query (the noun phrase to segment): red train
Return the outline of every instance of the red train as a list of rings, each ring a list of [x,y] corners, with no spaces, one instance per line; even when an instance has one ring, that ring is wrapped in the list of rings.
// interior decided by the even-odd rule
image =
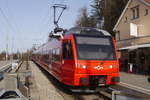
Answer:
[[[108,32],[99,29],[93,28],[87,28],[84,27],[80,28],[73,28],[64,33],[59,39],[58,36],[60,35],[51,35],[51,37],[50,41],[43,45],[33,52],[33,54],[32,58],[35,62],[39,64],[47,71],[62,83],[67,85],[76,87],[77,86],[104,86],[118,83],[120,81],[119,74],[119,66],[117,56],[117,52],[115,44],[116,44],[115,41]]]

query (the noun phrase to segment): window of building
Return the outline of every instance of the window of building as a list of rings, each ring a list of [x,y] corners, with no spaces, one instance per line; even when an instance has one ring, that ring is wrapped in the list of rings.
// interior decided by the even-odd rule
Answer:
[[[132,19],[136,19],[139,18],[139,4],[138,6],[131,8],[132,12]]]
[[[127,19],[129,18],[125,17],[125,23],[129,20]]]
[[[145,16],[148,15],[149,11],[148,9],[145,9]]]

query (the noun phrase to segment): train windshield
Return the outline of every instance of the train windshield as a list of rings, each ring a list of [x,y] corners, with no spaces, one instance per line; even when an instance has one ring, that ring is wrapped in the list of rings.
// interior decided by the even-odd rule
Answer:
[[[115,60],[116,58],[113,42],[111,37],[109,36],[103,36],[105,37],[97,36],[84,36],[86,35],[82,36],[79,35],[75,36],[75,38],[77,49],[77,53],[78,59],[87,60]]]

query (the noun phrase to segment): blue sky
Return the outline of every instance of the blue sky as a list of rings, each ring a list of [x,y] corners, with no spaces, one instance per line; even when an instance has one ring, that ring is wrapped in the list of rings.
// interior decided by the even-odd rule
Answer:
[[[31,48],[33,44],[37,44],[39,45],[46,42],[47,41],[49,32],[54,28],[53,21],[53,10],[51,7],[52,5],[56,3],[60,3],[67,4],[68,6],[68,8],[64,13],[59,23],[61,27],[66,28],[70,28],[74,26],[75,21],[77,18],[79,14],[78,12],[80,8],[84,7],[88,7],[86,8],[90,9],[90,5],[92,2],[92,0],[0,0],[0,7],[2,10],[4,14],[4,16],[1,11],[0,14],[0,52],[6,50],[6,43],[8,43],[9,48],[9,52],[15,52],[19,50],[21,52]]]

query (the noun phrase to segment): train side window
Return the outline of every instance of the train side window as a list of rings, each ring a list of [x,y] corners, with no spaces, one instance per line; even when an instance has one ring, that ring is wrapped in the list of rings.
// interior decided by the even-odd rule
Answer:
[[[67,60],[73,59],[72,47],[71,42],[67,42],[63,43],[63,59],[69,59]]]
[[[52,50],[54,49],[50,49],[50,64],[52,64],[52,60],[53,58],[52,57],[52,52],[53,54]]]
[[[60,49],[58,47],[56,50],[56,61],[60,61]]]
[[[55,49],[53,49],[52,52],[52,61],[55,61],[55,57],[56,53],[55,55]]]
[[[48,59],[49,61],[49,56],[46,54],[44,54],[43,57],[44,62],[48,64],[49,63]]]

